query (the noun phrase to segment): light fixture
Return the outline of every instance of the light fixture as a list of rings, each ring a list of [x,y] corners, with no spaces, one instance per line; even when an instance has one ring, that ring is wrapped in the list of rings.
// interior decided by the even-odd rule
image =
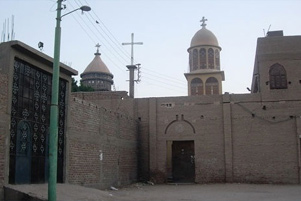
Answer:
[[[55,32],[54,51],[53,65],[52,80],[52,85],[50,115],[50,124],[49,131],[50,129],[49,138],[49,166],[48,189],[48,201],[56,201],[57,196],[56,194],[57,172],[57,159],[58,123],[58,103],[59,87],[60,61],[60,51],[61,33],[61,29],[60,25],[62,17],[67,15],[78,10],[82,10],[82,12],[91,10],[90,6],[82,6],[61,16],[62,4],[62,0],[57,0],[57,12]]]

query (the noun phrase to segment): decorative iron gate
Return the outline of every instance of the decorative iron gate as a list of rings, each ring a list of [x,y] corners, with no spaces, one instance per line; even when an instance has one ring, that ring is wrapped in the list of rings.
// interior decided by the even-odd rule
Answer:
[[[50,74],[39,69],[21,60],[16,58],[14,64],[14,69],[12,91],[11,120],[10,137],[10,165],[9,182],[14,184],[29,183],[45,183],[48,179],[48,143],[50,118],[51,88],[52,78]],[[58,182],[63,182],[64,147],[65,108],[67,82],[61,79],[60,78],[59,89],[59,100],[58,145]]]

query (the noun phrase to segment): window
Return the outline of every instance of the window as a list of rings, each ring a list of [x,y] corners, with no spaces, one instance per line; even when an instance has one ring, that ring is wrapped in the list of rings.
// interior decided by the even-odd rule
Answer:
[[[206,49],[205,48],[201,48],[200,51],[200,67],[201,69],[205,69],[207,65],[206,54]]]
[[[190,50],[189,59],[189,63],[190,71],[194,70],[193,69],[192,58],[192,54]]]
[[[199,78],[194,78],[191,82],[191,95],[203,95],[203,83],[201,79]]]
[[[219,90],[218,81],[216,78],[212,77],[211,77],[207,79],[206,82],[206,95],[208,95],[219,94]]]
[[[287,81],[286,72],[283,66],[277,63],[270,67],[269,73],[270,85],[270,89],[287,89]]]
[[[198,55],[198,51],[199,50],[195,49],[193,51],[193,70],[197,70],[198,66],[198,57],[197,59]]]
[[[258,85],[258,78],[256,75],[255,79],[255,83],[254,86],[253,93],[257,93],[259,88]]]
[[[216,67],[219,71],[220,69],[220,56],[219,51],[217,48],[215,51],[215,61]]]
[[[210,69],[213,69],[214,67],[214,52],[212,48],[209,48],[208,51],[208,65]]]

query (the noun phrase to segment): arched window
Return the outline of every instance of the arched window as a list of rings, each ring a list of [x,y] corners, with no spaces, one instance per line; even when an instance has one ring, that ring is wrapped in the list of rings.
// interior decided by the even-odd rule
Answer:
[[[286,72],[283,66],[277,63],[270,67],[269,73],[270,85],[270,89],[287,89],[287,81]]]
[[[193,51],[193,70],[197,70],[198,66],[198,51],[199,50],[195,49]]]
[[[216,78],[212,77],[208,78],[208,80],[207,78],[205,87],[206,91],[206,95],[219,94],[219,90],[218,81]]]
[[[214,52],[212,48],[209,48],[208,51],[208,65],[210,69],[213,69],[214,67]]]
[[[201,48],[199,54],[200,52],[200,69],[206,69],[207,64],[206,53],[206,49],[205,48]]]
[[[255,82],[253,91],[251,92],[256,93],[257,93],[259,88],[258,85],[259,85],[258,82],[258,78],[256,75],[255,80]]]
[[[199,78],[194,78],[191,82],[191,95],[203,95],[203,83],[201,79]]]
[[[218,49],[216,49],[215,52],[215,61],[216,67],[219,71],[220,69],[220,54]]]
[[[192,61],[192,52],[190,51],[189,58],[189,62],[190,72],[191,72],[193,68],[192,64],[193,66]]]

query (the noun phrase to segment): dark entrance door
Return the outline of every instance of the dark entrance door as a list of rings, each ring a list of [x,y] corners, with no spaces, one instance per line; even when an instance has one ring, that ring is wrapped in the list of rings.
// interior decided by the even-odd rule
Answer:
[[[195,178],[195,172],[194,151],[194,141],[173,141],[172,148],[172,167],[173,181],[176,182],[194,182]]]

